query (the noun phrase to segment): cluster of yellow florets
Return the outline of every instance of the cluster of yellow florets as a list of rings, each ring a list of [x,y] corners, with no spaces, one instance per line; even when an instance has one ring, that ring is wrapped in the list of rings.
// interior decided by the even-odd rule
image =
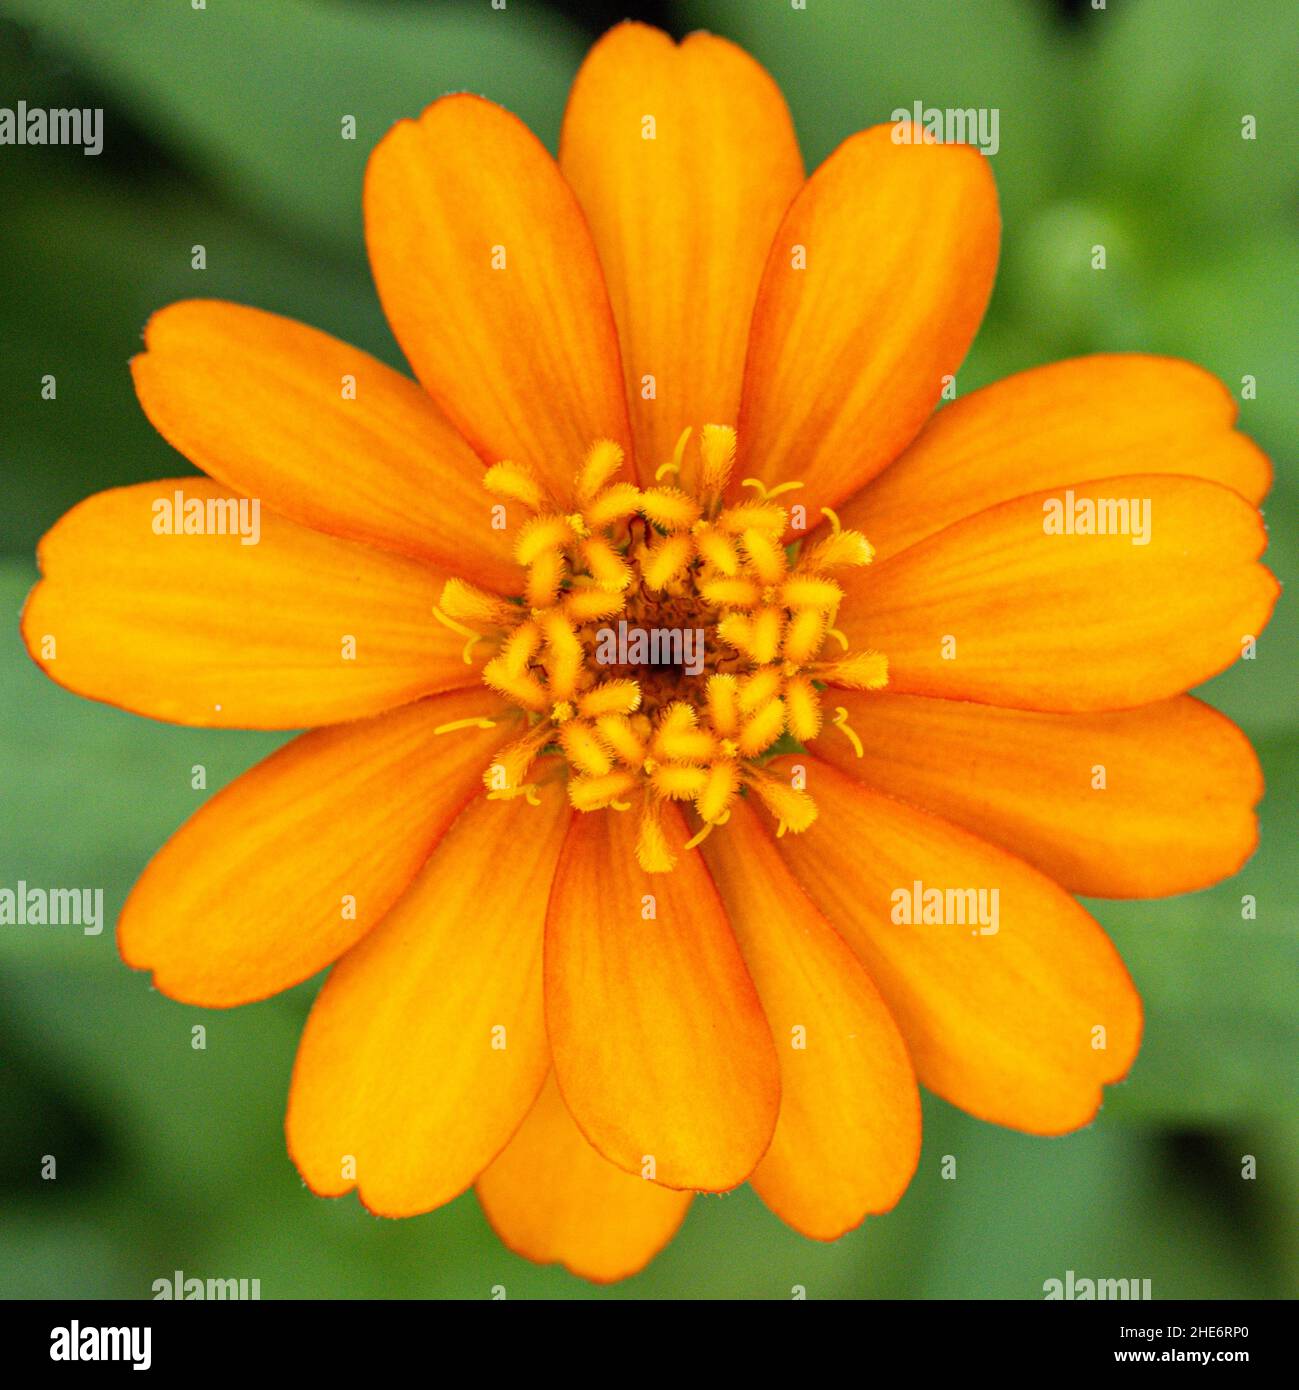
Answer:
[[[610,440],[597,441],[577,473],[570,506],[561,506],[531,469],[512,462],[497,463],[484,474],[490,493],[529,512],[514,549],[525,574],[520,603],[499,598],[458,579],[446,583],[436,615],[469,639],[466,656],[483,640],[496,649],[481,671],[484,682],[526,713],[526,731],[500,751],[483,777],[491,797],[531,794],[528,772],[548,748],[560,753],[568,767],[567,795],[579,811],[640,809],[638,857],[646,871],[669,871],[675,862],[660,824],[663,801],[691,802],[704,828],[691,844],[728,819],[731,801],[747,786],[766,803],[784,831],[800,832],[815,820],[816,808],[807,792],[764,770],[762,760],[785,735],[804,743],[821,731],[823,686],[876,690],[887,684],[887,660],[874,650],[852,654],[833,621],[844,596],[831,571],[870,563],[873,551],[861,533],[843,529],[828,511],[829,532],[816,543],[785,547],[790,515],[774,498],[797,483],[768,491],[756,480],[744,480],[756,495],[725,503],[737,444],[733,428],[708,425],[689,464],[693,486],[683,485],[689,430],[655,481],[674,476],[675,482],[642,489],[621,477],[624,451]],[[594,659],[601,632],[617,620],[662,630],[688,628],[705,632],[705,654],[695,675],[664,667],[623,668],[616,676]],[[828,640],[840,644],[830,660],[821,655]]]

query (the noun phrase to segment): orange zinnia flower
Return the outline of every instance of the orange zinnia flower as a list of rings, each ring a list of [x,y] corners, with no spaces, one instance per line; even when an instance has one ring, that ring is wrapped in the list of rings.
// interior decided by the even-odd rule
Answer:
[[[786,108],[769,76],[729,42],[626,24],[598,43],[575,80],[557,164],[517,119],[482,98],[450,95],[390,132],[371,155],[364,191],[368,249],[384,311],[421,385],[316,330],[229,302],[182,302],[155,315],[132,370],[142,407],[163,436],[211,477],[121,488],[85,500],[48,533],[23,625],[30,652],[56,681],[82,694],[178,724],[275,729],[317,726],[221,791],[162,848],[129,898],[118,930],[122,955],[178,1000],[223,1007],[272,995],[337,961],[307,1021],[288,1100],[288,1148],[310,1188],[395,1217],[430,1210],[474,1184],[492,1224],[514,1250],[603,1281],[635,1272],[670,1238],[694,1193],[751,1183],[776,1214],[807,1235],[829,1240],[897,1202],[919,1157],[919,1082],[977,1117],[1041,1135],[1083,1126],[1138,1051],[1141,1003],[1114,947],[1070,894],[1146,898],[1198,888],[1235,871],[1255,847],[1259,768],[1241,733],[1183,691],[1226,667],[1267,622],[1278,586],[1260,563],[1268,460],[1236,430],[1230,395],[1195,366],[1148,356],[1096,356],[1029,371],[931,413],[973,338],[993,282],[1000,225],[989,163],[972,148],[901,140],[891,125],[853,135],[807,180]],[[219,532],[240,497],[265,505],[255,545]],[[154,533],[176,490],[179,531]]]

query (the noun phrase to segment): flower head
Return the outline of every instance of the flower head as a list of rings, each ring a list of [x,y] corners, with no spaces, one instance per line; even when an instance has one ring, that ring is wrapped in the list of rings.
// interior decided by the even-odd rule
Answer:
[[[184,725],[310,729],[211,799],[157,854],[118,925],[121,954],[177,999],[217,1007],[262,998],[333,966],[306,1025],[289,1097],[288,1147],[309,1186],[395,1217],[430,1210],[475,1183],[490,1220],[513,1249],[600,1280],[635,1272],[671,1237],[694,1193],[751,1183],[782,1219],[825,1240],[896,1203],[919,1157],[919,1082],[982,1119],[1046,1135],[1085,1125],[1137,1054],[1141,1005],[1115,949],[1071,894],[1152,897],[1199,887],[1234,871],[1254,848],[1258,765],[1235,727],[1183,692],[1231,663],[1264,627],[1276,597],[1257,508],[1271,476],[1220,384],[1190,364],[1139,355],[1085,357],[1024,373],[943,406],[990,295],[1000,229],[987,159],[895,124],[853,135],[807,180],[786,109],[767,74],[726,41],[625,24],[598,43],[574,83],[557,163],[512,115],[475,96],[447,96],[382,139],[365,185],[366,237],[381,302],[419,384],[327,335],[253,308],[194,300],[158,312],[132,368],[141,404],[160,433],[208,475],[92,496],[52,528],[22,627],[31,652],[53,678],[77,692]],[[256,537],[231,533],[242,501],[264,507]]]

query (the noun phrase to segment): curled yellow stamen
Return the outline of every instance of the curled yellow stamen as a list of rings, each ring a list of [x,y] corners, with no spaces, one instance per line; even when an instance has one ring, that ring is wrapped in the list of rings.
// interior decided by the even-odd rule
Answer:
[[[528,783],[514,788],[489,791],[486,795],[486,800],[513,800],[522,795],[530,806],[540,806],[539,787],[534,783]]]
[[[861,739],[848,723],[848,710],[843,706],[837,707],[833,721],[834,726],[840,729],[850,741],[855,751],[856,756],[860,759],[864,756],[864,749]]]
[[[716,822],[709,821],[705,823],[702,829],[685,843],[683,847],[686,850],[691,850],[699,846],[712,832],[716,827]]]
[[[457,634],[468,639],[479,639],[483,635],[445,614],[439,606],[435,605],[432,608],[432,614],[441,624]]]

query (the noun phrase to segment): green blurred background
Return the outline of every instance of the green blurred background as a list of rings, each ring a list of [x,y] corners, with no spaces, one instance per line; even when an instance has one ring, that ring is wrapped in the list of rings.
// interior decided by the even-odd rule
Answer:
[[[364,157],[390,124],[450,89],[478,90],[518,112],[554,148],[567,87],[590,40],[627,13],[683,33],[706,26],[749,47],[786,89],[810,168],[848,134],[910,104],[999,107],[1001,148],[993,161],[1005,212],[1002,269],[988,321],[960,377],[961,392],[1037,362],[1108,348],[1183,355],[1216,371],[1238,396],[1243,375],[1258,379],[1242,422],[1276,460],[1269,561],[1285,582],[1297,576],[1296,384],[1299,10],[1267,0],[1080,0],[807,0],[718,0],[658,5],[424,0],[166,0],[0,0],[0,105],[103,106],[105,150],[0,148],[0,456],[4,470],[0,761],[1,883],[103,884],[110,923],[146,859],[198,804],[189,769],[201,761],[215,790],[278,744],[277,736],[171,729],[75,698],[38,675],[16,640],[16,613],[33,579],[36,538],[81,496],[112,485],[189,471],[137,409],[126,366],[152,309],[192,295],[227,297],[295,316],[399,363],[365,269],[358,198]],[[294,1046],[318,982],[245,1010],[204,1012],[170,1002],[118,961],[110,930],[0,928],[0,1295],[146,1297],[160,1275],[260,1278],[264,1297],[485,1297],[499,1283],[514,1297],[786,1297],[799,1284],[813,1297],[1041,1297],[1043,1280],[1064,1275],[1151,1278],[1155,1297],[1295,1296],[1299,1291],[1299,856],[1293,605],[1282,604],[1257,656],[1212,683],[1208,696],[1251,734],[1268,774],[1261,850],[1233,882],[1171,902],[1091,905],[1114,936],[1146,1000],[1147,1034],[1138,1064],[1085,1133],[1047,1141],[985,1126],[928,1097],[921,1169],[898,1210],[827,1246],[791,1234],[748,1191],[697,1200],[678,1239],[640,1277],[606,1291],[515,1258],[494,1239],[471,1195],[424,1218],[390,1223],[306,1192],[284,1151],[281,1117]],[[1109,269],[1089,269],[1092,243],[1108,246]],[[58,377],[57,401],[39,398],[44,374]],[[357,119],[356,142],[339,139],[343,113]],[[207,246],[207,270],[189,268],[194,243]],[[1257,897],[1257,920],[1241,920],[1241,895]],[[193,1023],[207,1026],[207,1050],[190,1048]],[[57,1156],[57,1180],[40,1179],[43,1154]],[[957,1180],[939,1178],[945,1154],[957,1156]],[[1256,116],[1257,140],[1241,140],[1242,116]],[[1241,1180],[1243,1155],[1256,1156],[1257,1179]]]

